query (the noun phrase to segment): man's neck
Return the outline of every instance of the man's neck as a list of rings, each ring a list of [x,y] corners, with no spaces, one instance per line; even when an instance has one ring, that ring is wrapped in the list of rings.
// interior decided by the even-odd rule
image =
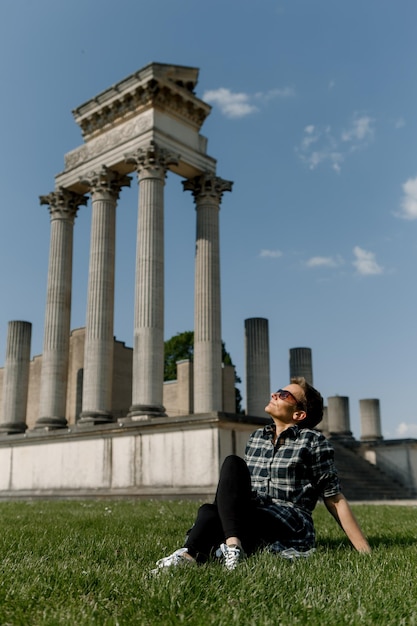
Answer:
[[[289,424],[282,423],[277,420],[274,420],[275,428],[275,435],[274,440],[278,439],[282,433],[283,432],[292,426],[293,426],[293,423]]]

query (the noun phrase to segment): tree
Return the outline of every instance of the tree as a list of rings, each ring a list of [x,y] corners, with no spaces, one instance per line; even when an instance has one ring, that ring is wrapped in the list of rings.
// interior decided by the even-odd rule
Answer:
[[[176,365],[177,361],[184,360],[188,360],[193,361],[194,349],[194,331],[184,331],[173,336],[164,343],[164,381],[176,380],[177,376]],[[241,403],[242,397],[239,389],[235,386],[235,397],[236,413],[241,414],[242,412]],[[234,365],[230,355],[226,350],[224,342],[222,342],[222,362],[227,365]],[[235,374],[235,384],[241,383],[241,379]]]
[[[174,336],[164,342],[164,381],[176,380],[177,376],[176,363],[181,360],[188,360],[193,361],[194,345],[194,331],[185,331]]]

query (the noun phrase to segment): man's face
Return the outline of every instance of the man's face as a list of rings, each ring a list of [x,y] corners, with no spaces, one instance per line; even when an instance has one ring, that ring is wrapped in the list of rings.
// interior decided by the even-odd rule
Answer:
[[[305,402],[305,399],[303,389],[297,384],[291,383],[277,392],[272,393],[270,401],[264,410],[274,419],[286,424],[294,423],[294,413],[298,413],[302,412],[305,417],[305,413],[302,406]],[[280,391],[288,392],[281,395]]]

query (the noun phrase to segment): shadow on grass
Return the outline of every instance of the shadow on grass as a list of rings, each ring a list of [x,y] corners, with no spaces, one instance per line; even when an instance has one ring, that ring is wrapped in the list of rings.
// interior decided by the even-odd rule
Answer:
[[[390,548],[399,547],[415,546],[417,542],[416,538],[409,536],[388,536],[380,535],[376,536],[368,535],[368,540],[371,548],[384,547]],[[332,550],[340,550],[347,549],[352,550],[352,547],[348,541],[342,541],[339,539],[329,539],[321,539],[316,542],[317,549]]]

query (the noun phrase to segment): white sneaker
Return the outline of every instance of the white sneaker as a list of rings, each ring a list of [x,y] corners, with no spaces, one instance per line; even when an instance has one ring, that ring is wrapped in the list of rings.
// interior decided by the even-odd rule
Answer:
[[[180,548],[168,556],[160,559],[156,563],[156,568],[150,571],[154,574],[158,572],[163,568],[180,566],[187,565],[192,565],[196,563],[194,559],[191,559],[184,556],[185,553],[189,553],[187,548]]]
[[[236,545],[229,545],[222,543],[220,546],[221,555],[223,556],[226,569],[230,571],[234,570],[237,566],[246,556],[242,548]]]
[[[315,548],[311,548],[310,550],[302,552],[299,551],[294,548],[288,548],[276,553],[281,557],[289,560],[293,560],[299,558],[307,558],[312,555],[315,551]]]

